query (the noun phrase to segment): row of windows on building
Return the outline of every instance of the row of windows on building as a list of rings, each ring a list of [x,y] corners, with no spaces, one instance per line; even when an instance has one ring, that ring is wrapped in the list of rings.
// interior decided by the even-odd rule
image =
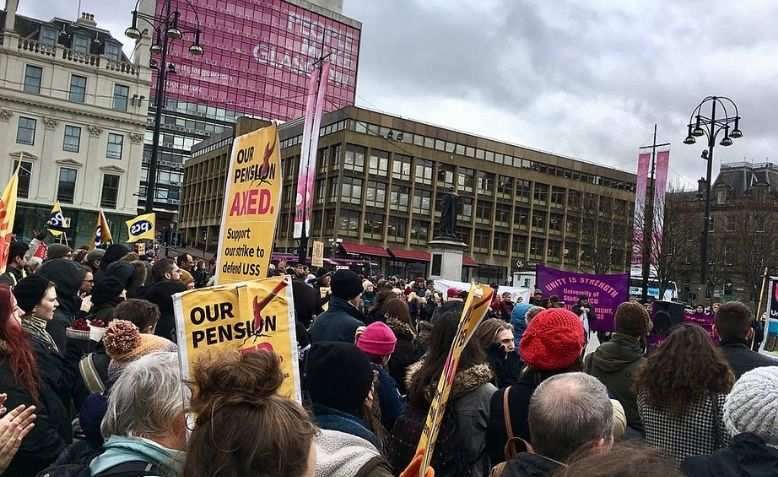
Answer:
[[[409,236],[409,245],[426,245],[430,237],[430,222],[414,220],[409,224],[408,218],[388,216],[378,213],[365,213],[363,221],[360,211],[344,209],[336,217],[335,210],[324,212],[318,211],[313,214],[312,234],[318,235],[321,229],[325,237],[329,236],[358,237],[361,229],[363,239],[382,241],[385,234],[387,242],[404,244]],[[586,261],[591,261],[594,245],[585,241],[579,242],[577,238],[569,238],[563,242],[561,238],[557,238],[514,234],[511,243],[511,233],[476,228],[472,233],[473,252],[480,253],[507,256],[510,248],[512,256],[525,256],[529,244],[529,258],[541,260],[550,259],[558,261],[564,256],[564,260],[576,260],[579,256]],[[614,227],[609,249],[613,256],[613,263],[623,263],[626,251],[624,240],[617,240],[618,235]],[[292,225],[288,215],[282,215],[278,232],[280,238],[286,238],[290,236]],[[458,237],[467,243],[471,242],[471,227],[457,227]],[[602,223],[603,236],[609,235],[608,223]]]
[[[451,154],[535,171],[586,183],[603,186],[620,190],[634,191],[634,184],[620,180],[598,175],[589,174],[562,167],[548,165],[543,163],[505,154],[455,143],[435,138],[389,128],[351,119],[347,119],[324,126],[320,130],[320,136],[325,136],[346,129],[359,133],[382,137],[389,141],[410,144]],[[300,143],[302,139],[302,134],[281,141],[282,150]],[[364,154],[362,154],[362,167],[364,167]],[[353,161],[359,161],[359,157],[354,157]],[[350,160],[344,158],[346,162]]]
[[[70,38],[70,49],[77,54],[82,55],[88,55],[92,53],[92,38],[86,33],[73,32]],[[38,42],[43,46],[49,48],[53,48],[59,43],[60,31],[55,26],[43,25],[39,31]],[[121,58],[121,43],[109,40],[100,42],[103,46],[102,55],[114,61],[119,61]]]
[[[60,167],[58,173],[58,177],[56,195],[57,200],[65,204],[70,204],[74,203],[76,184],[78,177],[78,170],[70,167]],[[103,174],[100,198],[100,207],[115,209],[117,204],[120,176],[115,174]],[[14,169],[18,168],[19,174],[18,193],[18,197],[23,198],[29,198],[30,194],[30,184],[33,172],[34,163],[27,161],[21,161],[21,166],[18,165],[20,161],[14,160]]]
[[[23,85],[23,91],[26,93],[40,95],[42,90],[43,76],[43,68],[39,66],[26,64]],[[81,104],[86,103],[87,77],[74,74],[71,74],[70,81],[70,85],[68,91],[62,91],[68,93],[68,101]],[[127,112],[130,101],[129,93],[130,87],[116,82],[113,89],[112,104],[112,110],[123,112]]]
[[[31,117],[20,116],[18,122],[16,141],[17,144],[30,145],[35,145],[36,138],[37,120]],[[82,133],[82,127],[71,125],[65,125],[62,147],[63,151],[75,153],[79,153]],[[108,133],[105,157],[108,159],[121,160],[123,152],[124,136],[120,134],[112,133]]]

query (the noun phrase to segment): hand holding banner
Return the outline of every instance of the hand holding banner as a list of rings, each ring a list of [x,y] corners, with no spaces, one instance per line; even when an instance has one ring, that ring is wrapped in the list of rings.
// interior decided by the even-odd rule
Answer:
[[[425,476],[434,452],[435,443],[444,415],[446,406],[456,375],[461,354],[488,310],[493,298],[494,290],[487,285],[477,285],[473,284],[470,288],[456,334],[437,385],[437,389],[429,409],[424,429],[417,447],[417,453],[424,452],[424,456],[418,472],[419,477]]]

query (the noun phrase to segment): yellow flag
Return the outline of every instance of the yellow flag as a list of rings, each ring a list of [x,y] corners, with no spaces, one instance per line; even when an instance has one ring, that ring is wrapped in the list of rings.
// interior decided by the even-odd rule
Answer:
[[[4,272],[6,267],[10,245],[12,238],[17,199],[18,177],[18,170],[11,177],[3,192],[2,197],[0,197],[0,273]]]
[[[97,247],[101,247],[104,245],[112,242],[112,237],[109,226],[105,217],[104,213],[102,209],[100,209],[99,213],[96,227],[91,246],[91,250]]]
[[[58,237],[64,233],[66,228],[66,221],[62,213],[61,204],[57,201],[55,201],[50,214],[50,218],[47,224],[49,228],[49,231],[53,236]]]
[[[126,221],[129,237],[127,241],[129,244],[141,240],[155,240],[155,213],[152,213],[140,215],[130,220]]]

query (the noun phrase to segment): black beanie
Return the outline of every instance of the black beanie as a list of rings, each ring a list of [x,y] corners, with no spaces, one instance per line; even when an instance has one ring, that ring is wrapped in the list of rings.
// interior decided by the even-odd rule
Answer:
[[[42,301],[47,289],[53,285],[45,278],[39,275],[31,275],[19,281],[12,291],[17,301],[18,306],[27,314],[32,313],[33,309]]]
[[[332,275],[331,282],[331,289],[333,296],[340,298],[347,301],[351,300],[363,293],[362,279],[356,273],[350,270],[341,269],[337,271]]]
[[[100,305],[112,303],[118,298],[125,289],[125,285],[116,277],[112,276],[107,276],[96,282],[92,291],[92,303],[95,305]]]
[[[307,362],[306,366],[305,381],[313,403],[323,405],[353,415],[359,415],[363,404],[371,388],[373,377],[372,369],[368,357],[353,344],[337,342],[321,342],[313,345],[306,357]]]

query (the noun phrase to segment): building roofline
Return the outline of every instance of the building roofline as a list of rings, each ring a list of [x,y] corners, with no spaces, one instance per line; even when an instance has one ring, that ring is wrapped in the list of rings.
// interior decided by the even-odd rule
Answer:
[[[314,4],[305,0],[283,0],[287,3],[303,8],[312,12],[331,19],[360,30],[362,29],[362,23],[354,19],[316,4]]]

